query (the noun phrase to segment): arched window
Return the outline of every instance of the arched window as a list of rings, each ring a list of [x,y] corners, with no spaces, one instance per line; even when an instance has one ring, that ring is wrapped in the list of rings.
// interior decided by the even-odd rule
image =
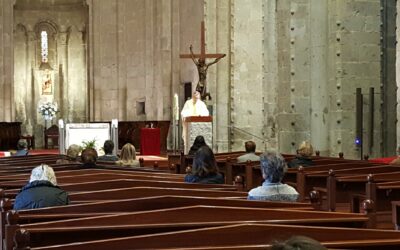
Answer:
[[[47,31],[42,30],[41,33],[41,62],[43,63],[47,63],[48,61],[48,36]]]

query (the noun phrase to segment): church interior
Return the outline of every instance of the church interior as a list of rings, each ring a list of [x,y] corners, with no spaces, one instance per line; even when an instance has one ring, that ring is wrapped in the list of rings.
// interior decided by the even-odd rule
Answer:
[[[276,240],[282,242],[296,235],[304,235],[320,242],[322,249],[399,249],[400,195],[397,190],[400,141],[400,94],[397,81],[400,71],[397,43],[400,3],[396,0],[0,0],[0,156],[0,221],[1,249],[134,249],[270,249]],[[84,124],[77,127],[111,125],[109,135],[115,145],[114,154],[122,155],[125,145],[133,144],[139,168],[99,161],[99,168],[82,168],[83,154],[73,161],[67,155],[65,124]],[[14,211],[12,207],[34,168],[46,163],[53,168],[60,187],[68,193],[69,201],[65,206]],[[281,158],[288,163],[300,156],[299,145],[305,142],[312,144],[311,153],[305,157],[313,162],[312,166],[285,167],[278,183],[289,186],[299,195],[296,201],[251,201],[248,191],[271,184],[263,164],[279,164]],[[198,135],[204,136],[223,182],[219,184],[211,182],[187,183],[185,176],[196,173],[198,154],[188,153]],[[238,157],[248,152],[247,142],[255,142],[257,161],[237,162]],[[19,150],[19,139],[26,140],[30,155],[5,157]],[[201,115],[195,101],[195,91],[200,91],[198,103],[205,103],[206,114]],[[191,103],[192,115],[183,115],[186,103]],[[261,154],[267,151],[279,152],[278,156]],[[118,135],[112,133],[117,122]]]

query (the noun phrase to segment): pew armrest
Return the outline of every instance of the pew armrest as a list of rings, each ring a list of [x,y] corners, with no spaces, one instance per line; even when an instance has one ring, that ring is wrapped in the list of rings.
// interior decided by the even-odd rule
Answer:
[[[399,230],[400,228],[400,217],[399,219],[400,211],[400,201],[392,201],[392,222],[395,230]]]
[[[360,213],[360,205],[362,201],[366,199],[366,195],[365,194],[355,193],[350,193],[350,211],[353,213]]]

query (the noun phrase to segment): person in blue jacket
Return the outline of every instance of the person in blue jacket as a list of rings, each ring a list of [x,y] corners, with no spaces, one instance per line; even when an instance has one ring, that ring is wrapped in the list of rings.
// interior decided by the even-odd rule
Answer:
[[[193,164],[192,168],[191,173],[185,176],[184,181],[188,183],[216,184],[224,184],[224,178],[218,171],[217,163],[216,162],[215,157],[211,149],[207,146],[202,146],[196,152],[193,160]]]
[[[57,185],[56,177],[54,172],[52,168],[45,164],[41,164],[41,165],[33,169],[30,178],[29,183],[23,187],[16,197],[14,205],[14,210],[32,209],[39,208],[57,206],[65,205],[69,204],[69,198],[67,193],[59,187]]]
[[[17,150],[15,154],[12,156],[27,156],[29,153],[27,143],[25,140],[21,139],[20,139],[17,144]]]

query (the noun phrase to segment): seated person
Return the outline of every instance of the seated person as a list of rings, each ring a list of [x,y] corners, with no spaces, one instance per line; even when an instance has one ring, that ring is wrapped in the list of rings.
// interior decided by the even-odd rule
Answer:
[[[112,140],[106,140],[103,147],[105,155],[99,157],[98,160],[101,161],[110,161],[114,162],[119,160],[119,158],[115,155],[113,155],[114,143]]]
[[[287,168],[284,158],[278,153],[272,152],[268,152],[260,155],[260,165],[263,179],[265,180],[262,185],[249,191],[248,196],[248,200],[258,200],[281,201],[296,201],[298,198],[298,192],[292,187],[286,184],[281,183]]]
[[[72,144],[68,147],[67,152],[67,159],[60,159],[55,162],[58,164],[62,164],[77,163],[78,161],[77,159],[81,150],[81,148],[80,146],[75,144]]]
[[[311,238],[303,236],[292,236],[291,238],[286,241],[280,243],[280,242],[276,243],[272,245],[271,250],[326,250],[327,248],[325,247],[319,242]]]
[[[23,139],[20,139],[17,144],[17,150],[15,154],[13,155],[16,156],[27,156],[29,153],[27,146],[27,142]]]
[[[97,152],[95,149],[91,148],[87,148],[82,151],[81,156],[82,165],[81,168],[98,168],[98,166],[96,164],[98,156]]]
[[[136,151],[134,146],[130,143],[126,143],[122,148],[120,155],[120,160],[115,162],[117,165],[135,167],[140,167],[140,164],[138,160],[136,160]]]
[[[260,159],[260,157],[259,156],[255,154],[256,149],[256,145],[255,142],[251,141],[247,141],[246,143],[245,141],[245,146],[246,154],[243,155],[238,157],[237,160],[238,163],[242,163],[246,162],[250,160],[251,161],[259,161]]]
[[[223,184],[224,180],[223,176],[219,173],[215,157],[211,149],[207,146],[202,146],[196,153],[193,160],[193,164],[191,174],[186,175],[184,179],[185,182],[190,183],[217,184]]]
[[[300,145],[298,150],[297,151],[297,155],[293,160],[288,163],[288,167],[290,168],[294,168],[300,166],[312,166],[313,164],[312,159],[310,158],[313,154],[313,148],[311,144],[307,141],[303,141]]]
[[[203,136],[200,135],[196,137],[188,153],[188,155],[194,155],[200,147],[204,146],[208,146],[207,145]]]
[[[14,204],[14,210],[29,209],[48,207],[65,205],[69,204],[69,200],[68,195],[65,191],[58,187],[54,171],[51,167],[45,164],[41,164],[41,165],[33,169],[30,178],[29,183],[21,189],[21,191],[17,195]]]

